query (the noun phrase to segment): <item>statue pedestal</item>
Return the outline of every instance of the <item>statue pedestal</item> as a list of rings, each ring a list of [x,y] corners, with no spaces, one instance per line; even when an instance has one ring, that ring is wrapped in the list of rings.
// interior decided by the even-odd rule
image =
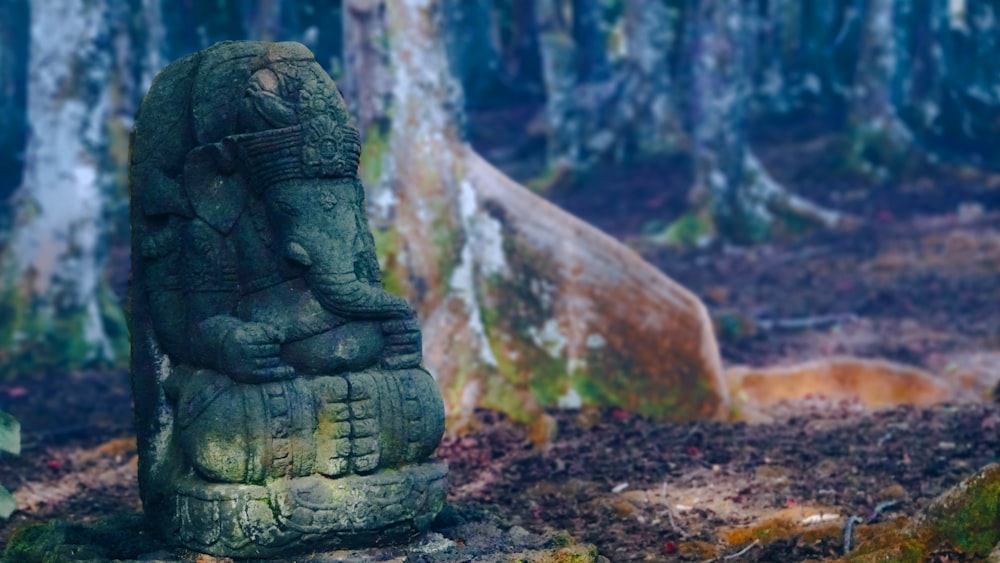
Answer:
[[[448,468],[443,461],[383,470],[369,475],[356,475],[335,479],[317,476],[275,480],[265,485],[217,484],[190,477],[183,478],[176,483],[175,496],[165,505],[175,507],[153,517],[161,520],[155,524],[190,549],[219,556],[244,557],[272,557],[287,553],[292,545],[295,551],[349,548],[407,542],[426,529],[445,503],[444,477]]]

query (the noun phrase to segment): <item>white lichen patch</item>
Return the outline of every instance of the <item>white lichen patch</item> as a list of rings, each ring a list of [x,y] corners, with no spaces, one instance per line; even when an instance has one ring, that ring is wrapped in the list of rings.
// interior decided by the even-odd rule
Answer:
[[[498,362],[492,351],[480,311],[476,294],[474,274],[474,261],[470,243],[463,246],[459,263],[453,271],[449,285],[453,294],[457,296],[462,300],[468,319],[468,327],[476,340],[481,360],[487,365],[494,367],[498,366]]]
[[[479,403],[481,384],[479,380],[472,380],[465,384],[465,385],[462,389],[459,407],[460,412],[464,412],[471,413]]]
[[[540,330],[535,327],[529,327],[528,332],[532,342],[547,352],[551,357],[556,358],[562,357],[567,344],[567,340],[560,330],[558,320],[549,318]]]
[[[532,278],[529,283],[529,290],[537,299],[543,310],[547,311],[551,310],[553,299],[553,295],[555,291],[555,285],[551,282],[547,280],[538,278]]]
[[[597,333],[592,333],[587,337],[586,342],[587,347],[591,349],[599,349],[604,347],[607,343],[603,336]]]
[[[387,221],[391,217],[399,202],[399,198],[393,190],[380,186],[376,187],[370,186],[368,191],[374,192],[374,196],[370,200],[370,213],[382,221]]]
[[[503,249],[503,242],[500,222],[480,210],[475,190],[468,180],[463,180],[460,184],[459,207],[462,223],[467,235],[468,245],[475,249],[474,253],[482,275],[505,274],[507,270],[505,255]]]
[[[557,406],[561,408],[570,409],[578,409],[582,407],[582,399],[575,389],[571,388],[566,393],[557,400]]]

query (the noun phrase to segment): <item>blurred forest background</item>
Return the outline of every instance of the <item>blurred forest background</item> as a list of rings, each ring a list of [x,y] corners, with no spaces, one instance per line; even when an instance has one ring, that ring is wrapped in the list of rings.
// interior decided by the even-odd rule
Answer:
[[[976,0],[404,0],[428,16],[423,23],[392,16],[395,1],[365,0],[2,0],[0,16],[0,377],[124,366],[129,353],[124,311],[129,265],[127,166],[129,133],[138,104],[159,69],[171,61],[225,39],[294,40],[306,44],[343,89],[365,139],[363,174],[372,191],[406,169],[378,164],[391,134],[420,136],[420,128],[390,131],[402,64],[391,59],[391,45],[419,32],[413,55],[444,49],[446,67],[427,66],[417,81],[443,80],[449,88],[412,90],[414,96],[433,92],[438,98],[411,101],[452,118],[457,135],[505,173],[641,251],[645,257],[692,257],[690,249],[731,249],[825,232],[854,232],[865,238],[871,224],[924,213],[987,219],[999,207],[1000,129],[1000,1]],[[722,328],[740,331],[741,319],[722,318]],[[712,303],[711,287],[692,288]]]

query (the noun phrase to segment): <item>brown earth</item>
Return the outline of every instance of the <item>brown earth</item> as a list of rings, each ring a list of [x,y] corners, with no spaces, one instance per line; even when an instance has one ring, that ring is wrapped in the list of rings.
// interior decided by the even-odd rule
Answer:
[[[551,199],[629,244],[709,303],[726,365],[757,368],[846,356],[885,359],[921,369],[954,390],[954,402],[927,407],[903,406],[870,412],[860,401],[799,389],[787,389],[789,399],[766,406],[767,424],[713,422],[659,423],[619,410],[554,413],[559,429],[553,444],[532,445],[523,430],[494,412],[478,412],[478,428],[463,436],[447,438],[438,453],[451,462],[451,514],[477,515],[538,533],[565,530],[612,561],[824,561],[841,555],[849,516],[862,518],[852,538],[863,542],[869,521],[893,521],[920,512],[934,497],[1000,456],[1000,407],[991,397],[1000,377],[1000,193],[998,177],[956,168],[912,170],[903,180],[880,186],[837,169],[837,138],[807,127],[762,132],[754,137],[761,158],[778,180],[800,193],[862,218],[862,227],[849,233],[785,229],[770,243],[753,247],[713,245],[700,249],[676,249],[654,243],[650,235],[684,212],[690,173],[683,157],[640,163],[627,169],[611,166],[554,185]],[[58,379],[27,377],[0,385],[0,408],[14,414],[24,427],[24,453],[0,463],[0,483],[15,491],[23,508],[0,528],[0,542],[21,524],[56,517],[84,521],[119,511],[138,511],[127,374],[118,372],[77,374]],[[496,122],[530,124],[531,110],[473,116],[473,142],[521,180],[539,174],[538,141],[494,140],[493,147],[475,134]],[[931,561],[967,561],[965,556],[942,548]]]

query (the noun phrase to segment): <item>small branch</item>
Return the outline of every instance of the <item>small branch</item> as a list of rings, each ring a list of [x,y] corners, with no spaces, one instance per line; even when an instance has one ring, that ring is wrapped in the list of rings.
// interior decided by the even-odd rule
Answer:
[[[857,516],[851,516],[847,521],[844,528],[843,550],[845,555],[852,551],[853,533],[855,526],[863,521],[863,519]]]
[[[750,551],[751,549],[760,544],[760,540],[756,538],[753,542],[741,550],[728,556],[724,556],[722,560],[727,560],[734,559],[743,555]]]
[[[831,326],[847,322],[852,322],[857,320],[857,316],[849,313],[847,314],[833,314],[796,318],[762,319],[754,319],[755,326],[764,330],[801,330]]]
[[[748,552],[754,547],[761,544],[760,539],[755,539],[754,541],[739,551],[735,553],[721,557],[714,557],[710,559],[704,560],[700,563],[712,563],[718,561],[731,560],[746,554]]]
[[[661,495],[664,501],[665,511],[672,530],[677,533],[683,538],[689,537],[688,533],[677,524],[672,510],[669,505],[666,494],[667,484],[664,480],[661,491]]]

